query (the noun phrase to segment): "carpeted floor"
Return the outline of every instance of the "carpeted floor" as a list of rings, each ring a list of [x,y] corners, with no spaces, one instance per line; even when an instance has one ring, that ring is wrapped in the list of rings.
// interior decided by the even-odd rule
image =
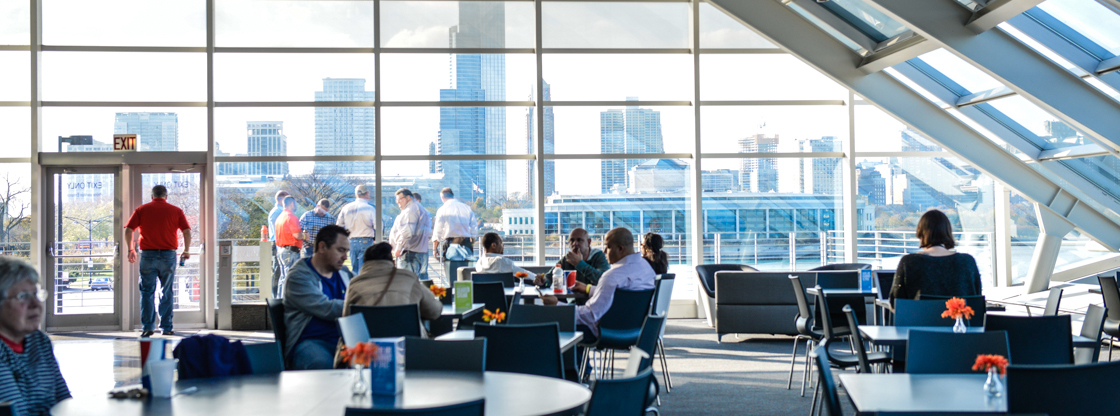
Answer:
[[[662,394],[661,413],[665,415],[781,415],[808,414],[813,391],[807,389],[805,398],[800,396],[801,362],[796,367],[793,389],[786,389],[793,338],[785,336],[747,336],[737,339],[733,336],[724,336],[723,343],[715,343],[715,332],[701,319],[674,319],[668,321],[664,342],[674,386],[671,392]],[[845,396],[840,396],[847,414],[854,414]],[[659,364],[656,368],[659,382],[663,382]]]

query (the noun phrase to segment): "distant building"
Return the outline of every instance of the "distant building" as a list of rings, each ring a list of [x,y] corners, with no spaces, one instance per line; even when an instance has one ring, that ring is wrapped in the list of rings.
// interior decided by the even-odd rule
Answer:
[[[154,112],[136,112],[132,113],[115,113],[114,134],[137,134],[140,151],[158,151],[173,152],[179,150],[178,141],[178,121],[176,113]]]
[[[808,193],[830,195],[840,195],[842,191],[842,174],[840,158],[815,158],[801,160],[811,166],[811,170],[807,173],[802,169],[802,175],[811,178],[811,186],[807,184],[803,186],[803,192]],[[826,136],[819,139],[808,141],[808,152],[841,152],[840,142],[833,136]]]
[[[703,192],[738,192],[740,188],[739,183],[739,173],[737,170],[725,169],[717,170],[705,170],[701,172],[702,180]]]
[[[1047,142],[1058,145],[1064,146],[1079,145],[1086,144],[1084,137],[1080,136],[1076,130],[1061,121],[1055,120],[1050,121],[1045,121],[1044,125],[1049,137],[1044,138]]]
[[[506,108],[500,107],[441,107],[440,112],[440,130],[437,151],[442,155],[506,154]],[[440,90],[440,101],[505,101],[505,54],[451,54],[452,88]],[[454,48],[505,48],[505,4],[498,2],[464,2],[459,4],[459,25],[449,28],[449,47]],[[485,197],[494,202],[504,200],[507,193],[506,161],[451,161],[440,161],[438,169],[445,174],[446,184],[454,190],[457,196]]]
[[[247,123],[248,147],[248,155],[265,157],[270,156],[287,156],[287,138],[283,133],[283,121],[251,121]],[[247,174],[251,175],[274,176],[283,176],[288,174],[288,162],[251,162],[248,167]]]
[[[744,192],[764,193],[778,191],[778,176],[777,159],[771,158],[745,158],[740,160],[740,184]],[[776,134],[770,135],[760,133],[738,139],[739,153],[776,153],[780,137]]]
[[[545,154],[555,154],[554,110],[552,106],[545,106],[543,114],[543,146]],[[528,149],[529,154],[536,154],[536,136],[537,130],[536,126],[535,107],[529,107],[526,118]],[[543,195],[547,196],[555,193],[555,160],[545,160],[544,165],[544,190]],[[536,195],[535,163],[528,163],[527,176],[529,195]],[[547,82],[543,82],[544,91],[542,95],[542,100],[551,101],[550,86]],[[529,100],[534,100],[530,94]]]
[[[857,179],[858,194],[866,196],[870,205],[880,206],[887,205],[887,179],[883,177],[879,170],[861,163],[857,168],[858,181]]]
[[[315,107],[315,156],[361,155],[375,155],[375,122],[374,107]],[[356,101],[374,101],[375,92],[365,90],[366,79],[357,78],[323,78],[323,91],[315,91],[315,102]],[[318,174],[376,174],[373,162],[350,162],[315,162],[314,172]]]
[[[685,192],[689,187],[689,179],[688,175],[689,165],[682,161],[674,159],[650,159],[631,168],[628,174],[628,184],[627,193],[633,194],[675,192]]]
[[[621,153],[636,154],[664,153],[664,150],[660,112],[628,105],[624,110],[612,109],[600,113],[601,154],[617,154]],[[601,193],[618,192],[629,188],[628,173],[633,167],[645,162],[645,159],[609,159],[601,161]],[[638,101],[638,97],[627,97],[626,101]]]

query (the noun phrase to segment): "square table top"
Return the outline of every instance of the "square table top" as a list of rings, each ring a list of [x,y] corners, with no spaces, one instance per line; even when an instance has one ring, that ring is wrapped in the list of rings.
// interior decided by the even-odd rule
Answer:
[[[583,339],[583,334],[580,330],[573,332],[559,332],[559,344],[561,352],[566,352]],[[474,329],[464,329],[462,330],[457,330],[437,337],[436,340],[469,340],[474,339]]]
[[[952,326],[937,327],[931,326],[897,327],[893,326],[860,325],[859,330],[863,337],[874,344],[878,345],[905,346],[908,340],[910,330],[936,331],[943,332],[952,332]],[[1071,334],[1072,343],[1074,347],[1092,347],[1096,344],[1096,340],[1078,335]],[[984,332],[984,328],[980,327],[968,327],[967,332],[973,333]]]
[[[902,373],[880,374],[861,374],[844,372],[838,377],[854,407],[860,414],[872,414],[880,412],[929,412],[934,411],[949,412],[1002,413],[1007,411],[1006,396],[995,398],[988,398],[984,391],[983,386],[986,380],[986,374],[910,374]]]
[[[522,299],[530,299],[537,298],[541,296],[542,289],[538,288],[535,286],[523,286]],[[561,294],[552,293],[551,289],[543,291],[545,295],[551,295],[563,299],[571,299],[583,297],[587,295],[580,293],[573,293],[569,291],[565,293]],[[505,288],[505,295],[508,297],[513,297],[517,288]]]
[[[454,304],[447,304],[443,305],[441,316],[444,317],[460,318],[473,315],[480,312],[485,307],[485,303],[474,303],[471,308],[464,311],[457,311]]]
[[[869,290],[856,289],[852,288],[822,288],[823,291],[830,295],[849,296],[877,297],[878,291],[873,288]],[[806,294],[815,296],[820,294],[815,286],[810,288],[806,288]]]

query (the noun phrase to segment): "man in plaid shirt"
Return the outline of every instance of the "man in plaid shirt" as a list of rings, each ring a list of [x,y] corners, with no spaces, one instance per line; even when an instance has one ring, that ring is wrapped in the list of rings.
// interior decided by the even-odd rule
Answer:
[[[312,256],[314,249],[314,241],[320,229],[325,226],[336,223],[335,217],[329,213],[331,202],[327,199],[321,199],[316,207],[312,210],[306,212],[301,216],[299,221],[301,229],[307,234],[308,238],[303,244],[303,257],[308,258]]]

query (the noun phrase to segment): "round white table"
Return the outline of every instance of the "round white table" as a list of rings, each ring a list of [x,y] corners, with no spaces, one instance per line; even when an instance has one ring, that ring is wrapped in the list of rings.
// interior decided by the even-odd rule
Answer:
[[[259,414],[273,416],[296,415],[343,415],[346,407],[424,408],[468,402],[485,397],[486,415],[556,415],[573,414],[591,399],[591,391],[581,385],[564,380],[529,375],[498,372],[474,373],[430,371],[406,371],[404,392],[396,396],[353,396],[350,391],[353,370],[321,370],[317,371],[286,371],[279,374],[256,375],[176,381],[175,392],[198,386],[197,392],[166,399],[154,398],[139,400],[98,397],[70,398],[59,403],[50,410],[54,416],[98,414],[119,416],[136,415],[203,415],[210,416]],[[524,392],[537,392],[529,396]]]

